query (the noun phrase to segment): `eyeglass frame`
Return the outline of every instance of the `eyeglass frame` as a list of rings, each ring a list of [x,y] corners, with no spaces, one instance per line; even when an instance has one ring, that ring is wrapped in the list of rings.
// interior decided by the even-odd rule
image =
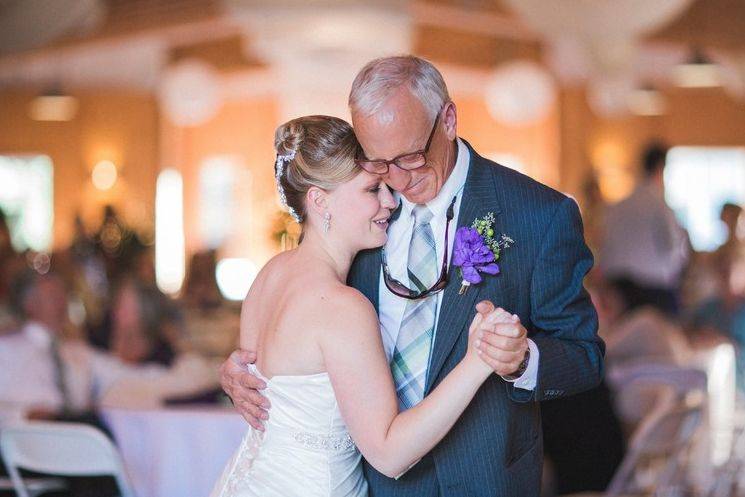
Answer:
[[[418,300],[437,293],[445,289],[449,281],[448,267],[449,245],[449,226],[454,216],[454,206],[458,195],[453,197],[446,213],[445,241],[443,258],[440,275],[434,284],[428,289],[417,291],[413,290],[392,276],[391,276],[385,252],[385,248],[382,249],[382,259],[381,263],[384,283],[387,289],[396,296],[410,300]],[[398,286],[401,290],[398,290],[392,286]]]
[[[383,175],[388,173],[391,164],[395,164],[400,169],[409,171],[418,169],[427,165],[427,158],[426,156],[429,151],[439,120],[442,109],[437,114],[437,115],[427,141],[424,148],[417,151],[401,154],[389,160],[381,159],[365,159],[355,158],[354,160],[355,164],[369,173]],[[424,160],[424,164],[414,167],[403,167],[398,163],[403,157],[420,155]],[[370,162],[383,164],[386,167],[384,171],[371,170],[362,165],[365,162],[370,163]],[[360,146],[360,150],[364,155],[364,152]]]

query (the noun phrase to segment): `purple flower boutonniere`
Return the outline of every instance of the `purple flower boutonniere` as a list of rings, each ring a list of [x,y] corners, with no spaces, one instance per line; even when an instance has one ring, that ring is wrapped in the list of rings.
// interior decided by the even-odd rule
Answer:
[[[457,229],[453,257],[453,265],[459,267],[462,283],[459,294],[464,294],[470,285],[482,282],[482,273],[494,275],[499,273],[500,269],[497,263],[501,250],[509,248],[515,241],[503,233],[499,239],[495,239],[493,226],[495,221],[493,212],[485,216],[474,221],[471,227],[462,227]]]

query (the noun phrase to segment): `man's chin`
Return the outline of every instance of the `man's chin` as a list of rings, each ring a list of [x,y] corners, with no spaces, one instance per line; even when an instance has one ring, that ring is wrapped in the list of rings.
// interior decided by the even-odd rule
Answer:
[[[437,196],[428,191],[422,191],[424,192],[406,193],[401,194],[409,201],[414,204],[425,204],[431,201]]]

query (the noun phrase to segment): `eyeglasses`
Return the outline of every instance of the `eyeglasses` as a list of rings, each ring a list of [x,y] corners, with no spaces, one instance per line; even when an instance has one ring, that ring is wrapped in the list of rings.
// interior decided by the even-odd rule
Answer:
[[[428,153],[440,116],[440,112],[438,112],[428,139],[424,148],[418,151],[400,155],[390,160],[377,159],[371,160],[359,157],[355,159],[355,163],[360,167],[370,173],[383,175],[388,172],[390,164],[394,164],[401,169],[406,170],[411,170],[423,167],[426,163],[426,154]]]
[[[448,273],[448,253],[449,239],[448,235],[449,231],[449,225],[454,216],[454,206],[457,196],[452,199],[446,214],[446,225],[445,232],[444,253],[440,275],[436,282],[430,288],[415,290],[410,289],[404,284],[391,276],[384,248],[382,251],[382,268],[384,284],[390,292],[399,297],[411,300],[415,300],[427,297],[443,290],[447,285],[449,280]]]

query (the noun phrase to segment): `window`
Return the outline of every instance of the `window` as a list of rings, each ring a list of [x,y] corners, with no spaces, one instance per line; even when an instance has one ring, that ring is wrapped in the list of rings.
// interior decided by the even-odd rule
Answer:
[[[185,267],[185,247],[183,221],[183,182],[181,173],[174,169],[164,169],[159,174],[156,185],[156,210],[155,215],[156,241],[155,252],[156,278],[159,288],[165,292],[172,294],[178,292],[184,279]]]
[[[205,159],[199,171],[199,216],[200,234],[207,247],[214,249],[219,248],[226,240],[234,228],[233,218],[234,204],[234,186],[236,182],[236,168],[235,160],[226,156],[218,156]]]
[[[53,164],[48,156],[38,155],[36,156],[0,156],[0,207],[6,215],[11,233],[12,244],[18,250],[50,251],[52,243],[53,223]]]
[[[745,205],[745,148],[695,147],[674,147],[668,153],[665,174],[666,200],[675,212],[678,219],[689,234],[693,247],[698,251],[710,251],[715,249],[725,241],[727,233],[725,228],[719,219],[720,209],[727,202]]]

